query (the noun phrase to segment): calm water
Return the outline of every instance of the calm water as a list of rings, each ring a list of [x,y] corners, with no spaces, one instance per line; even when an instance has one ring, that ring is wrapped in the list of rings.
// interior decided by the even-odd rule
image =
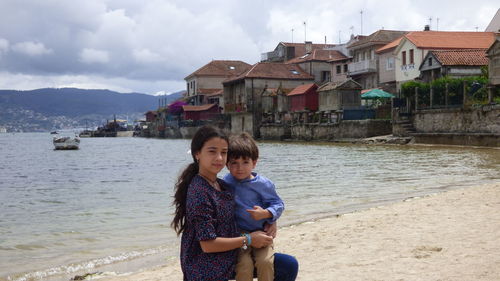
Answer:
[[[93,138],[82,139],[79,151],[53,151],[50,134],[0,134],[0,280],[65,280],[77,274],[99,271],[129,271],[165,262],[178,254],[178,240],[169,226],[172,216],[171,200],[174,182],[180,171],[190,160],[188,140],[165,140],[134,138]],[[451,147],[391,146],[362,146],[330,144],[260,143],[261,157],[256,171],[273,180],[287,207],[279,225],[283,225],[336,213],[343,213],[406,198],[464,186],[496,181],[500,180],[500,150]]]

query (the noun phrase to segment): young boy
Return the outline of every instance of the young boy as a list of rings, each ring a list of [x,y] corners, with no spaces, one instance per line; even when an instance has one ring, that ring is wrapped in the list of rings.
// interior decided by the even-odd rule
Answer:
[[[234,191],[235,197],[235,215],[237,226],[242,233],[248,233],[259,230],[264,231],[265,225],[275,223],[282,213],[284,209],[284,203],[276,193],[274,184],[268,179],[257,174],[252,170],[255,168],[259,155],[257,144],[251,136],[247,133],[242,134],[230,137],[227,164],[230,174],[226,175],[224,179]],[[258,281],[270,281],[274,280],[274,256],[273,245],[260,249],[249,247],[246,249],[241,249],[239,255],[236,267],[236,281],[242,281],[253,280],[254,266],[257,268]]]

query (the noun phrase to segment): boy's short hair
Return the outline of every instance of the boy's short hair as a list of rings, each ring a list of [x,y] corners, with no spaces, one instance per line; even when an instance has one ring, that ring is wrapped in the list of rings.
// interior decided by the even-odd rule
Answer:
[[[242,158],[247,159],[249,158],[256,162],[259,156],[259,151],[256,143],[252,136],[245,132],[241,133],[242,134],[234,135],[230,136],[229,141],[228,154],[227,159],[230,160]]]

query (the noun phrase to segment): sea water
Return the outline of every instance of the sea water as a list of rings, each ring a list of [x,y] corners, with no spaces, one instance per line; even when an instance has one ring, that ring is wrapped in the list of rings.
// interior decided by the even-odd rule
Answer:
[[[54,151],[49,133],[0,134],[0,280],[67,280],[73,276],[91,272],[110,271],[121,273],[165,263],[179,255],[179,239],[171,228],[173,187],[180,172],[192,159],[188,152],[190,140],[168,140],[137,138],[82,138],[79,151]],[[316,218],[355,211],[404,199],[466,186],[495,182],[500,179],[500,149],[442,146],[396,146],[260,142],[260,157],[256,171],[274,181],[279,194],[285,202],[286,209],[278,224],[285,225]]]

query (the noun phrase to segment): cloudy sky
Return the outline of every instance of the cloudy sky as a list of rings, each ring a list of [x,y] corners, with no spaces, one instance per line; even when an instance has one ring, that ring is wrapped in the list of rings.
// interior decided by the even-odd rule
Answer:
[[[71,87],[109,89],[122,92],[138,92],[152,94],[159,92],[174,92],[186,88],[183,78],[213,59],[225,59],[240,60],[253,64],[259,61],[261,53],[273,50],[280,41],[295,42],[311,41],[322,44],[326,38],[328,43],[346,42],[352,33],[367,35],[379,29],[404,30],[422,30],[425,24],[431,24],[431,29],[451,31],[483,31],[499,8],[498,1],[491,0],[462,1],[362,0],[286,0],[197,0],[42,0],[0,0],[0,89],[15,89],[24,90],[45,87]]]

